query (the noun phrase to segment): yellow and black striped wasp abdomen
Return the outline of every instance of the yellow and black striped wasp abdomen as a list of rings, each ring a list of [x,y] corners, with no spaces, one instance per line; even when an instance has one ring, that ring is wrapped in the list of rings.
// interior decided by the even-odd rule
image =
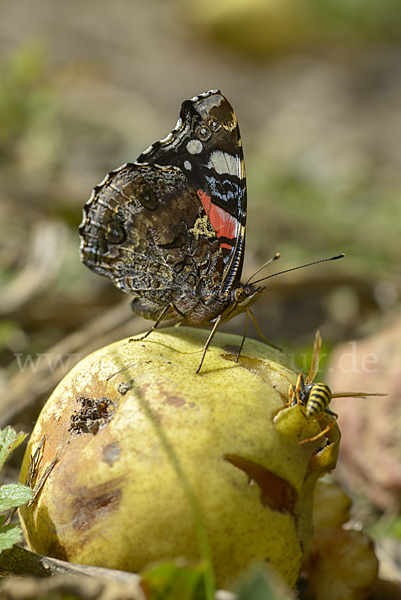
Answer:
[[[333,414],[331,410],[328,407],[332,398],[332,394],[328,385],[323,383],[310,383],[305,386],[303,392],[306,399],[300,398],[301,402],[305,405],[307,418],[311,418],[319,416],[322,412]]]
[[[299,404],[303,405],[305,408],[307,418],[316,418],[324,412],[333,415],[335,414],[328,407],[332,399],[332,393],[328,385],[323,383],[305,383],[304,379],[302,374],[299,374],[296,386],[291,385],[289,392],[290,401],[292,405]]]

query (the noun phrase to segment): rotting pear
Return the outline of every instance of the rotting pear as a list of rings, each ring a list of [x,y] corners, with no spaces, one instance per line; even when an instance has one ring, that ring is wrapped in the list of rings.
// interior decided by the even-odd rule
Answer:
[[[209,348],[200,376],[195,373],[208,331],[179,327],[154,332],[144,341],[121,340],[86,357],[63,379],[44,406],[28,444],[19,480],[26,481],[32,457],[37,449],[32,484],[38,483],[48,467],[52,466],[33,505],[20,507],[22,526],[31,549],[40,554],[83,564],[137,572],[153,561],[183,557],[188,561],[199,561],[199,550],[195,533],[194,517],[180,481],[155,428],[155,421],[159,424],[172,446],[196,496],[210,542],[217,585],[226,588],[251,563],[262,560],[270,562],[292,587],[295,583],[303,556],[310,547],[313,533],[312,512],[314,486],[319,476],[335,467],[340,435],[336,424],[325,437],[300,446],[299,441],[314,436],[322,426],[319,422],[308,422],[301,406],[288,406],[288,385],[296,381],[297,369],[283,353],[262,343],[247,339],[237,364],[235,355],[242,338],[218,332]]]

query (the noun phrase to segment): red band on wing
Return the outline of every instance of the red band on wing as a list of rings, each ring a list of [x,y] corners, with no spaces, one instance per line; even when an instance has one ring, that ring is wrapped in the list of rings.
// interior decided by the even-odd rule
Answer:
[[[230,239],[235,240],[237,236],[238,226],[238,220],[223,209],[213,204],[210,198],[201,190],[197,190],[197,193],[209,219],[213,228],[216,233],[218,238],[223,237]],[[221,246],[228,249],[232,249],[230,245],[224,242]]]

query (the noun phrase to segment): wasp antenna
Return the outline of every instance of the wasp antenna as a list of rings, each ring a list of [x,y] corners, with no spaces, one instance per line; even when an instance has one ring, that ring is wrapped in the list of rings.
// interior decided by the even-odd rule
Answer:
[[[315,261],[302,265],[295,267],[270,275],[259,280],[253,282],[252,285],[255,285],[269,278],[286,273],[299,269],[306,267],[307,267],[320,263],[339,259],[344,257],[346,255],[343,253],[333,257],[322,259]]]
[[[280,253],[276,253],[274,257],[265,262],[262,266],[255,271],[247,281],[244,285],[248,285],[253,277],[266,267],[266,266],[270,264],[281,257]]]

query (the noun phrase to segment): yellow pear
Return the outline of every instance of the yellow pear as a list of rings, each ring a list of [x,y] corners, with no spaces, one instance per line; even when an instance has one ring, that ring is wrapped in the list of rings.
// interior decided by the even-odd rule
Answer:
[[[191,505],[160,435],[160,430],[167,437],[197,501],[209,539],[217,585],[225,588],[251,563],[262,560],[270,562],[291,586],[295,583],[303,556],[311,546],[313,493],[317,478],[335,466],[340,434],[336,425],[322,438],[300,445],[299,441],[315,436],[323,425],[307,420],[302,406],[288,406],[288,387],[296,381],[298,370],[283,353],[262,343],[246,339],[238,364],[235,356],[242,338],[218,333],[209,348],[200,375],[195,374],[209,332],[181,327],[164,329],[141,341],[123,340],[99,350],[82,360],[60,383],[43,408],[28,444],[19,480],[26,481],[31,464],[31,485],[41,481],[42,488],[33,505],[21,507],[20,516],[27,540],[34,552],[72,562],[137,572],[153,561],[182,557],[191,562],[199,560],[199,550]]]

